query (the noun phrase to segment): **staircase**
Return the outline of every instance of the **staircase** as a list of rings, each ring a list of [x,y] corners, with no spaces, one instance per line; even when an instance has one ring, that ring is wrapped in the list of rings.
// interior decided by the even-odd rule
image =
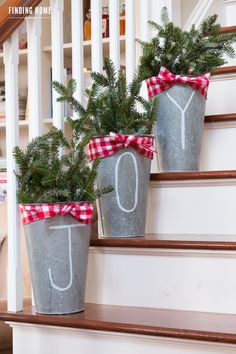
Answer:
[[[207,104],[200,172],[159,173],[154,161],[150,182],[146,237],[133,239],[106,239],[92,238],[90,248],[86,298],[87,303],[85,312],[71,315],[53,316],[35,314],[33,307],[27,306],[20,312],[5,311],[0,313],[0,319],[7,322],[13,328],[14,354],[77,354],[223,354],[236,353],[236,219],[235,215],[236,185],[236,112],[235,96],[236,78],[236,66],[230,65],[216,70],[211,82]],[[222,32],[236,31],[236,26],[223,27]],[[232,7],[233,3],[236,16],[236,1],[224,1]]]

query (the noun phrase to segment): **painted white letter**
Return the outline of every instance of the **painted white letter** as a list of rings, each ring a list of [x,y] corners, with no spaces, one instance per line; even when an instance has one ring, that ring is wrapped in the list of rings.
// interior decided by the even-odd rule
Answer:
[[[126,152],[119,156],[119,157],[117,160],[115,168],[115,188],[117,203],[120,209],[125,212],[129,213],[134,211],[137,206],[138,200],[138,182],[139,184],[138,177],[138,173],[137,162],[135,157],[133,153],[129,152]],[[120,200],[119,192],[118,187],[118,181],[119,175],[118,177],[119,170],[119,166],[120,160],[126,155],[127,155],[131,156],[134,164],[135,174],[135,198],[133,207],[130,209],[126,209],[121,205]]]
[[[72,225],[67,225],[53,226],[49,228],[52,229],[59,229],[57,230],[63,229],[67,229],[68,231],[68,240],[69,248],[69,265],[70,271],[69,282],[67,286],[65,287],[61,287],[56,285],[53,280],[51,267],[48,270],[48,271],[50,282],[52,286],[55,290],[61,291],[65,291],[69,289],[72,285],[73,279],[73,274],[72,259],[72,255],[71,236],[71,228],[85,226],[82,224],[70,224]]]
[[[181,112],[181,140],[182,150],[185,150],[185,113],[188,108],[193,96],[195,92],[196,91],[193,91],[184,109],[182,109],[176,101],[166,92],[166,93],[168,97],[174,104],[174,105],[178,107]]]

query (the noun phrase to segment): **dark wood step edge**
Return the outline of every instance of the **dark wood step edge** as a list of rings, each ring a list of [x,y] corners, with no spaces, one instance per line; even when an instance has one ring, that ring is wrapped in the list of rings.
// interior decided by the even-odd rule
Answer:
[[[236,120],[236,113],[232,113],[228,114],[224,114],[212,115],[205,116],[205,123],[223,122],[227,122],[234,121]]]
[[[178,172],[172,172],[156,173],[152,173],[150,176],[150,181],[170,181],[191,180],[195,180],[216,179],[232,179],[236,178],[236,170],[225,170],[223,171],[210,171]]]
[[[236,66],[225,66],[227,67],[222,67],[214,69],[212,73],[213,77],[215,75],[228,74],[232,73],[236,73]]]
[[[126,239],[95,239],[95,238],[90,241],[90,246],[95,247],[125,248],[133,248],[166,249],[194,250],[229,251],[236,251],[236,242],[220,241],[221,242],[213,241],[195,241],[173,240],[151,240],[139,238],[135,239],[134,238]]]
[[[229,33],[236,32],[236,26],[227,26],[225,27],[221,27],[220,29],[220,33]]]
[[[149,325],[119,323],[103,321],[83,320],[77,319],[69,315],[60,316],[40,315],[32,315],[20,313],[9,313],[0,313],[0,320],[22,323],[28,323],[40,325],[58,326],[70,328],[93,330],[100,331],[124,333],[140,335],[174,338],[190,340],[224,343],[232,344],[236,344],[236,334],[214,332],[174,328],[168,328]]]

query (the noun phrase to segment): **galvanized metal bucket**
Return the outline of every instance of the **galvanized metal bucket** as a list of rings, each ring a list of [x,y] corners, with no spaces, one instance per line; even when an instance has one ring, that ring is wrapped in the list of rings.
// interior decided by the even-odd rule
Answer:
[[[26,237],[31,274],[36,311],[44,314],[64,314],[84,311],[85,292],[89,244],[90,236],[90,225],[81,224],[74,218],[70,215],[58,216],[51,218],[37,221],[24,225]]]
[[[160,171],[199,171],[199,164],[202,136],[204,124],[204,120],[206,99],[200,92],[187,85],[179,85],[177,84],[162,92],[158,96],[158,103],[157,122],[155,126],[155,133],[158,153],[157,156],[158,166]]]
[[[141,236],[145,236],[145,228],[147,207],[148,187],[150,175],[150,169],[151,159],[144,156],[131,147],[123,148],[114,154],[108,157],[102,159],[101,163],[98,169],[97,183],[99,188],[110,185],[114,187],[113,191],[101,197],[98,202],[101,228],[100,237],[111,238],[128,238]]]

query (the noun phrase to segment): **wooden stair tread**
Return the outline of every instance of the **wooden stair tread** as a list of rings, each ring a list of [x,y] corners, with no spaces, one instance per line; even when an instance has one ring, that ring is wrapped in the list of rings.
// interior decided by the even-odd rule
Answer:
[[[235,121],[236,119],[236,113],[232,113],[228,114],[224,114],[212,115],[205,116],[205,123],[222,122],[231,121]]]
[[[58,326],[91,330],[126,333],[142,335],[157,336],[195,340],[236,344],[236,315],[204,313],[189,311],[172,310],[117,306],[94,304],[86,304],[85,311],[80,313],[67,315],[44,315],[36,314],[34,310],[31,306],[25,307],[23,311],[18,313],[0,312],[0,320],[7,321],[27,323],[43,325]]]
[[[204,171],[182,172],[170,172],[152,173],[150,176],[150,181],[171,181],[176,180],[174,181],[185,180],[201,180],[208,179],[206,180],[213,179],[232,179],[236,178],[236,170],[225,170],[221,171]]]
[[[204,240],[188,240],[182,239],[176,235],[176,239],[167,239],[169,238],[164,236],[160,236],[157,234],[147,234],[143,237],[131,238],[101,238],[93,237],[90,242],[90,246],[95,247],[100,247],[123,248],[140,248],[173,249],[190,249],[195,250],[232,251],[236,251],[236,236],[234,241],[215,241],[210,237],[204,236]]]
[[[236,32],[236,26],[228,26],[226,27],[221,27],[220,30],[221,33],[229,33]]]
[[[212,75],[218,75],[225,74],[236,73],[236,66],[227,66],[223,67],[220,67],[213,70]]]

